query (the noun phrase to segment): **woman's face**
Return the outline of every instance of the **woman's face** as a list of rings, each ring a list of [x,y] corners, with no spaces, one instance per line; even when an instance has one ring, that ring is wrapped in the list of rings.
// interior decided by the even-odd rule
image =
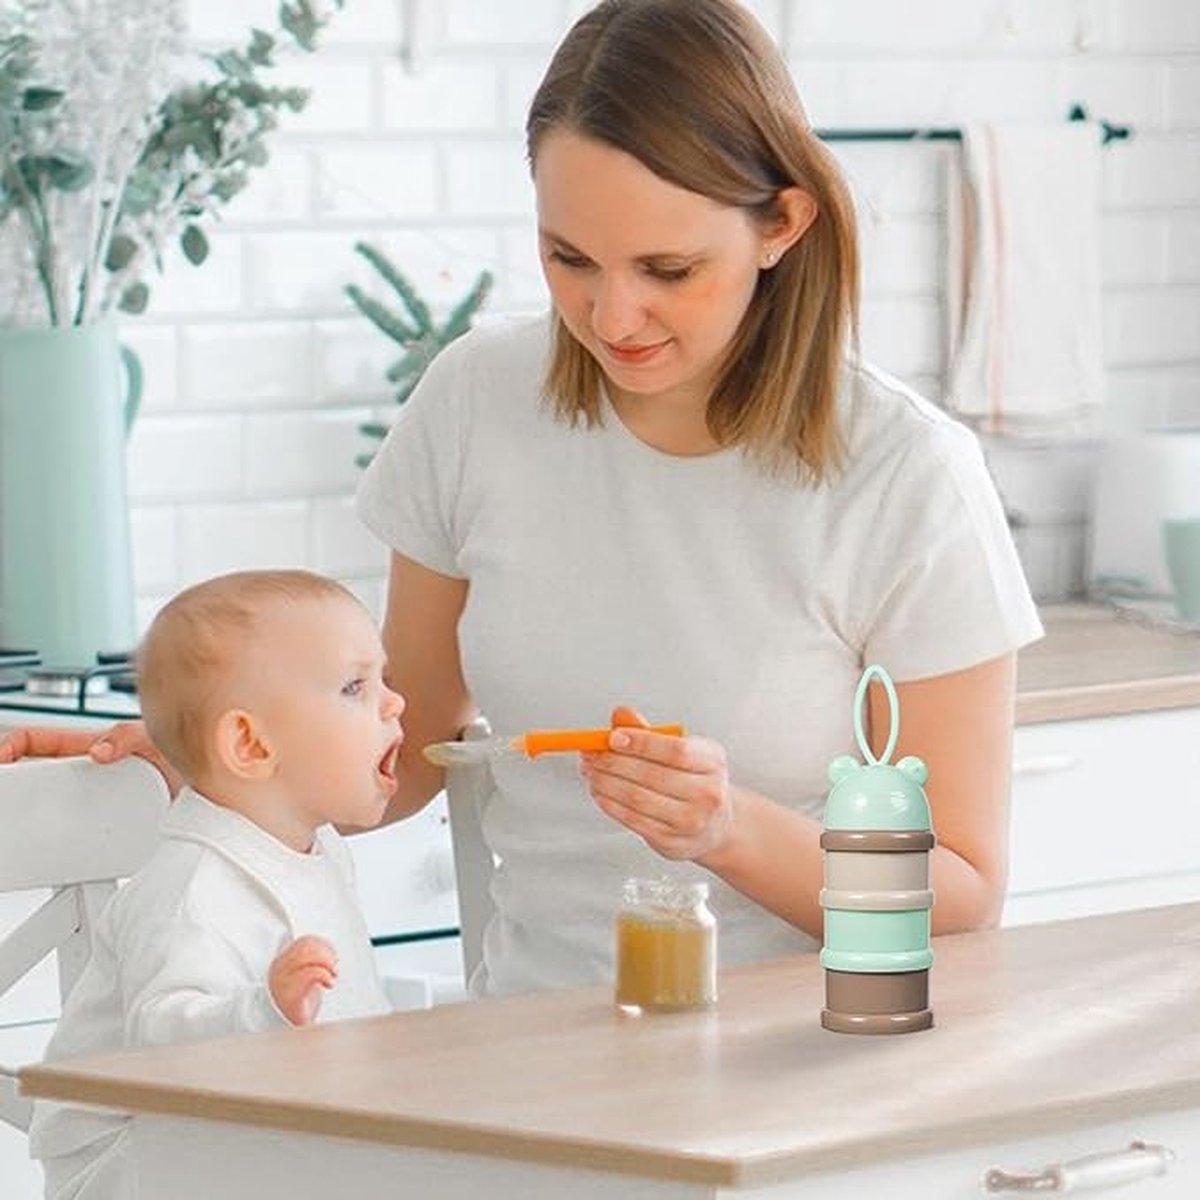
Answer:
[[[655,397],[703,413],[724,354],[750,303],[764,259],[764,235],[746,212],[667,183],[628,154],[566,129],[548,132],[538,149],[534,169],[542,264],[554,304],[569,331],[599,361],[614,396]]]

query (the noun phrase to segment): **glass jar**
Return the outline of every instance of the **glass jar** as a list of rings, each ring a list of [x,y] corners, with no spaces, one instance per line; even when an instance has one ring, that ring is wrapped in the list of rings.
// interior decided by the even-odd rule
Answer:
[[[629,879],[624,885],[622,903],[616,919],[616,1005],[629,1013],[699,1010],[712,1007],[716,1001],[716,919],[707,905],[708,883],[682,883],[664,879]]]

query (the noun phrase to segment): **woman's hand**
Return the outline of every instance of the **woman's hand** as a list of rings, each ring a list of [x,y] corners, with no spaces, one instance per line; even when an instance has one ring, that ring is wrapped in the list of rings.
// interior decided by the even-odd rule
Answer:
[[[86,755],[98,763],[110,763],[132,755],[142,757],[160,771],[167,783],[171,796],[175,795],[183,784],[182,778],[166,761],[148,737],[142,721],[119,722],[101,733],[53,727],[29,727],[12,730],[0,739],[0,764],[11,763],[26,757],[65,757]]]
[[[319,1012],[323,991],[333,988],[337,975],[337,956],[332,944],[317,935],[305,935],[293,941],[271,963],[268,976],[268,987],[277,1009],[294,1026],[304,1026],[312,1023]]]
[[[651,848],[668,859],[697,860],[719,848],[730,835],[735,814],[723,745],[695,736],[676,737],[650,732],[644,719],[632,709],[614,709],[609,751],[582,754],[581,770],[592,797],[603,812],[644,839]]]

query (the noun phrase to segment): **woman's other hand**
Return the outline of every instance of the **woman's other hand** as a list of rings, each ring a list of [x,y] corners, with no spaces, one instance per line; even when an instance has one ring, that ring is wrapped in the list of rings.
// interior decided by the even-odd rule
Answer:
[[[86,755],[98,763],[111,763],[132,755],[141,757],[152,764],[163,776],[173,797],[184,782],[178,773],[170,766],[147,736],[144,724],[140,721],[119,722],[102,732],[52,727],[29,727],[12,730],[0,738],[0,764],[9,763],[28,757],[66,757]]]
[[[665,858],[695,861],[722,846],[733,826],[733,803],[723,745],[697,736],[676,737],[649,731],[645,720],[633,709],[619,708],[613,712],[609,751],[582,755],[581,770],[592,797],[603,812],[644,839],[649,846]]]

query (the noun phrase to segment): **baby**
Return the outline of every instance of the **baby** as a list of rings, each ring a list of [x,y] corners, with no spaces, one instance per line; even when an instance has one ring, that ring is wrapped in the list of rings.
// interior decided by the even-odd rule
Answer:
[[[332,826],[367,828],[378,823],[393,792],[404,700],[383,683],[384,655],[376,626],[361,604],[338,583],[305,571],[241,571],[186,589],[161,610],[140,645],[137,668],[140,701],[149,736],[186,783],[161,824],[162,840],[147,864],[114,895],[98,922],[93,956],[67,1001],[46,1055],[50,1059],[309,1024],[318,1018],[361,1017],[388,1009],[355,893],[350,854]],[[107,1200],[135,1195],[126,1156],[127,1118],[66,1106],[38,1104],[31,1133],[31,1154],[44,1162],[48,1196],[54,1200]]]

